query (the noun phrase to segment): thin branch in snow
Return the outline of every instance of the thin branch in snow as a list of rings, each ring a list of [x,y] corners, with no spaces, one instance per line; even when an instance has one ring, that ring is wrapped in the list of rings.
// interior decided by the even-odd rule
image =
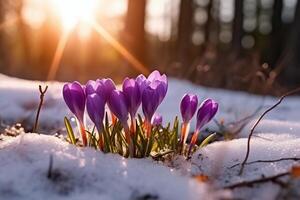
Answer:
[[[35,126],[34,124],[33,132],[36,132],[37,131],[38,121],[42,105],[43,105],[45,93],[47,92],[48,86],[46,86],[44,90],[43,90],[41,85],[39,85],[40,98],[40,102],[38,108],[35,120]]]
[[[245,181],[237,183],[230,185],[224,187],[224,189],[232,189],[242,187],[250,187],[254,185],[255,184],[265,183],[268,182],[272,182],[276,184],[279,184],[280,186],[284,186],[284,182],[280,181],[279,178],[289,175],[290,175],[290,172],[284,172],[273,176],[265,177],[262,178],[249,181]]]
[[[221,131],[219,132],[225,132],[229,131],[230,132],[228,128],[229,127],[231,126],[236,128],[236,130],[232,131],[231,134],[235,136],[236,135],[237,135],[241,132],[254,116],[256,116],[258,112],[262,109],[263,105],[260,105],[254,112],[239,120],[238,121],[230,122],[225,125],[221,122],[219,122],[216,120],[215,119],[213,120],[214,122],[218,127]]]
[[[47,178],[50,179],[52,178],[52,174],[53,162],[53,156],[51,153],[49,160],[49,165],[48,169]]]
[[[295,89],[286,93],[280,97],[280,98],[274,105],[269,108],[264,112],[263,113],[256,122],[251,129],[250,133],[248,137],[247,145],[247,149],[245,157],[242,163],[241,162],[241,167],[239,173],[240,176],[243,172],[244,167],[247,162],[250,152],[250,144],[251,138],[253,134],[255,129],[266,114],[278,106],[283,101],[285,97],[292,95],[300,91],[300,87],[299,87]]]
[[[300,158],[294,157],[288,157],[286,158],[282,158],[271,160],[258,160],[250,162],[245,163],[245,165],[249,165],[257,163],[272,163],[277,162],[290,160],[295,161],[299,161],[300,159]],[[240,163],[236,163],[238,164],[233,165],[230,167],[228,168],[231,169],[235,167],[240,165]]]

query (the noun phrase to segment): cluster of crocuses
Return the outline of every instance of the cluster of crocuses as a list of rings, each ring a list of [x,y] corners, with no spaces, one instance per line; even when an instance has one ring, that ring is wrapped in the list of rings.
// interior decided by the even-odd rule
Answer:
[[[88,143],[87,133],[84,123],[84,115],[85,107],[91,120],[94,124],[98,133],[98,145],[101,150],[105,149],[104,145],[109,136],[105,135],[106,130],[103,123],[105,114],[105,105],[107,105],[111,113],[111,125],[116,124],[117,118],[122,127],[121,131],[124,136],[128,148],[128,152],[131,157],[134,157],[135,148],[134,143],[135,133],[142,128],[146,141],[151,138],[152,129],[162,125],[162,119],[161,115],[155,113],[157,109],[165,97],[168,89],[168,84],[166,74],[161,75],[158,71],[153,71],[147,78],[143,75],[140,75],[134,79],[130,78],[125,78],[122,85],[122,90],[117,89],[114,83],[111,79],[99,79],[95,81],[91,80],[84,86],[77,82],[70,83],[66,83],[63,88],[63,96],[67,105],[76,118],[79,126],[83,144],[85,147]],[[180,107],[183,121],[180,140],[179,138],[178,145],[182,147],[180,151],[184,148],[189,130],[189,122],[195,113],[198,106],[198,100],[196,95],[187,94],[183,97]],[[193,134],[188,152],[190,152],[197,140],[198,134],[201,128],[213,118],[218,108],[218,104],[209,98],[203,102],[200,107],[197,114],[197,123],[196,130]],[[137,111],[141,105],[144,116],[143,122],[137,123],[136,119]]]

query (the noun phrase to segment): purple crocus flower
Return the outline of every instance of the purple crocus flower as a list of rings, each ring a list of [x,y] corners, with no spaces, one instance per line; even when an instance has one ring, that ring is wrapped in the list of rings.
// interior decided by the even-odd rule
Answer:
[[[95,125],[100,135],[103,129],[103,122],[105,107],[105,102],[103,98],[99,95],[96,93],[94,93],[87,96],[87,104],[86,102],[87,111],[89,115],[90,118]]]
[[[165,97],[167,92],[168,86],[167,76],[165,74],[161,75],[159,71],[155,70],[149,75],[147,80],[151,83],[150,84],[156,83],[160,84],[157,87],[157,89],[159,93],[159,102],[161,103],[162,101]]]
[[[133,147],[131,141],[130,131],[127,123],[128,117],[128,112],[126,100],[125,96],[122,91],[117,90],[113,90],[108,100],[108,106],[110,110],[121,122],[123,126],[125,133],[126,142],[128,143],[129,147],[130,156],[133,156]]]
[[[126,78],[123,82],[122,90],[126,100],[128,111],[130,115],[132,120],[133,120],[139,107],[141,103],[141,94],[140,90],[139,85],[136,80],[132,79]]]
[[[147,81],[144,81],[144,84],[149,85],[143,90],[142,97],[142,106],[146,121],[150,123],[154,113],[166,95],[168,87],[168,85],[167,78],[165,74],[162,75],[156,70],[149,75]]]
[[[185,94],[182,99],[181,101],[180,108],[182,119],[183,119],[183,123],[181,129],[181,135],[180,140],[182,147],[182,151],[183,153],[185,149],[185,145],[187,138],[189,130],[189,123],[196,111],[198,104],[198,99],[196,95],[190,94]]]
[[[112,90],[116,89],[114,82],[110,79],[102,78],[104,79],[97,79],[96,81],[90,80],[87,82],[85,92],[86,90],[86,95],[90,95],[91,94],[96,93],[101,96],[104,100],[106,103],[110,95],[111,91],[114,91]]]
[[[208,99],[204,101],[203,102],[200,106],[197,113],[197,118],[196,129],[192,136],[192,137],[188,153],[188,157],[189,156],[191,151],[197,140],[200,129],[212,119],[215,115],[218,109],[218,103],[211,99]]]
[[[63,97],[65,101],[65,102],[71,111],[75,116],[77,118],[80,132],[82,136],[83,145],[86,146],[87,144],[87,139],[85,131],[84,122],[83,123],[85,104],[86,100],[84,87],[79,83],[78,82],[74,82],[72,83],[66,83],[63,87]]]
[[[198,130],[198,131],[214,117],[218,109],[218,103],[211,99],[208,99],[204,101],[203,102],[200,106],[197,113],[197,117],[196,130]]]
[[[147,87],[144,91],[142,95],[142,109],[145,117],[145,121],[149,123],[150,123],[152,118],[160,103],[160,95],[158,90],[157,89],[158,85],[159,86],[158,82],[154,83],[156,84],[152,84]]]
[[[154,116],[152,120],[152,125],[157,126],[162,125],[162,119],[163,121],[162,115],[158,114],[154,114]]]
[[[137,82],[140,88],[141,94],[143,94],[143,92],[152,82],[152,84],[156,82],[160,83],[161,85],[156,89],[160,90],[159,95],[160,93],[160,99],[159,97],[160,104],[166,95],[168,87],[167,77],[165,74],[161,75],[159,71],[155,70],[147,78],[143,75],[142,74],[140,75],[136,78],[136,82]]]
[[[120,120],[124,127],[125,128],[127,128],[128,112],[125,96],[123,92],[115,89],[115,90],[112,91],[108,100],[108,106],[111,112]]]
[[[84,90],[80,83],[75,81],[76,82],[70,83],[66,83],[63,87],[63,97],[65,102],[71,111],[79,121],[81,123],[83,123],[84,112],[86,99]]]
[[[184,123],[187,124],[191,120],[195,113],[198,105],[198,99],[196,95],[190,94],[185,94],[181,101],[180,108],[182,118]]]

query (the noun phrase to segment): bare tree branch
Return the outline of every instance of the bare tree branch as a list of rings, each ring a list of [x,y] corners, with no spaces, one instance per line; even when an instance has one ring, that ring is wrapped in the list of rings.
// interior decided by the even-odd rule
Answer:
[[[251,129],[250,133],[248,137],[247,146],[247,151],[244,159],[242,163],[241,162],[241,167],[239,173],[240,176],[243,173],[244,167],[247,162],[250,152],[250,144],[251,138],[253,134],[255,129],[258,125],[265,115],[275,108],[283,101],[285,97],[292,95],[300,91],[300,87],[299,87],[295,89],[286,93],[280,97],[280,99],[272,106],[263,113],[256,122]]]

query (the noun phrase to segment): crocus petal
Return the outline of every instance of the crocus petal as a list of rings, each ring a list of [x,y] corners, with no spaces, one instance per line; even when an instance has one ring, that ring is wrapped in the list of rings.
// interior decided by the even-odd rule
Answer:
[[[98,78],[97,82],[101,83],[101,86],[102,84],[104,88],[103,91],[100,92],[103,92],[106,99],[106,102],[110,96],[111,92],[116,89],[115,85],[112,79],[108,78],[104,78],[99,80]]]
[[[158,70],[154,70],[148,77],[148,80],[151,82],[159,79],[161,76],[160,72]]]
[[[149,79],[148,81],[147,79],[144,75],[140,74],[136,79],[137,84],[138,84],[140,89],[140,93],[142,94],[144,90],[150,83]]]
[[[87,96],[91,94],[96,93],[101,96],[104,100],[106,103],[110,95],[111,91],[115,89],[115,85],[113,81],[110,79],[97,79],[96,81],[90,80],[87,82],[85,91]]]
[[[165,88],[164,83],[161,82],[157,80],[152,82],[151,82],[149,86],[147,86],[155,90],[159,98],[159,104],[161,103],[166,95],[167,90],[166,92]]]
[[[149,86],[144,91],[142,95],[142,108],[146,121],[148,121],[150,123],[153,116],[158,107],[160,102],[159,103],[160,98],[158,92],[153,88]]]
[[[214,117],[218,109],[218,103],[211,99],[208,99],[204,101],[203,102],[198,110],[197,115],[197,120],[196,129],[199,130]]]
[[[163,121],[162,115],[158,114],[154,114],[154,116],[152,120],[152,125],[157,126],[162,125],[162,119]]]
[[[141,103],[141,95],[139,86],[137,82],[133,79],[126,78],[123,82],[123,93],[125,97],[127,105],[128,110],[132,118],[133,117],[134,117],[137,111],[137,110]]]
[[[181,101],[180,108],[182,118],[184,123],[188,123],[194,115],[196,111],[198,104],[198,99],[196,95],[190,94],[185,94]]]
[[[86,96],[90,95],[94,93],[96,93],[97,89],[99,86],[99,85],[96,81],[92,80],[89,80],[86,84],[85,90]]]
[[[66,83],[63,87],[63,97],[65,101],[65,102],[71,111],[77,118],[82,124],[83,121],[84,112],[85,106],[85,100],[86,102],[85,94],[84,90],[80,83],[76,82],[72,82],[74,83]]]
[[[168,89],[168,84],[167,77],[164,73],[162,76],[159,72],[160,71],[155,70],[149,75],[147,80],[151,83],[148,85],[152,85],[152,87],[156,87],[159,94],[159,102],[161,103],[165,97]]]
[[[99,95],[96,93],[94,93],[87,96],[87,105],[86,103],[88,113],[90,118],[97,128],[99,132],[100,131],[101,131],[103,126],[103,122],[105,106],[105,102],[103,98]]]
[[[126,103],[126,100],[124,95],[122,91],[117,90],[113,90],[108,100],[108,106],[111,111],[123,124],[127,123],[128,117],[128,111]]]

